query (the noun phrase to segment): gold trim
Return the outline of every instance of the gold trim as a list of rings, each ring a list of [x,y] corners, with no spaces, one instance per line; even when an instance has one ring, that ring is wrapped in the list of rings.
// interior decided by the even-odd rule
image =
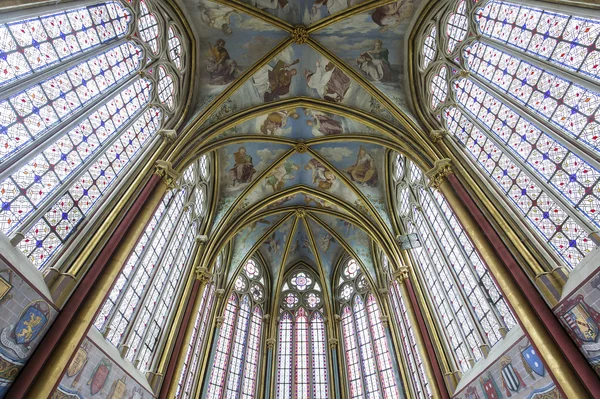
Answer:
[[[55,384],[60,379],[72,356],[78,348],[81,341],[86,335],[88,327],[92,324],[97,311],[102,306],[106,294],[111,288],[130,252],[136,244],[138,237],[142,234],[156,207],[160,202],[167,188],[164,183],[159,183],[155,188],[131,226],[121,241],[119,246],[102,272],[96,280],[93,286],[60,340],[47,361],[28,390],[28,397],[37,398],[43,398],[50,397]]]

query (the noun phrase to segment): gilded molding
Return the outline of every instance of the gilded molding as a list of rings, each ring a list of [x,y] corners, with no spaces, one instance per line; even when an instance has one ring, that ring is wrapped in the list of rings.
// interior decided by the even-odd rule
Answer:
[[[155,173],[161,177],[166,184],[169,189],[172,189],[176,187],[176,183],[179,178],[182,175],[174,169],[171,162],[163,160],[157,160],[155,163],[156,168]]]
[[[308,148],[304,140],[298,140],[294,147],[296,152],[301,153],[299,154],[305,153],[308,149]]]
[[[309,34],[306,27],[304,26],[299,25],[294,27],[291,33],[291,37],[295,44],[303,44],[307,43],[309,35]]]
[[[429,185],[435,189],[439,189],[441,185],[448,175],[454,173],[451,166],[452,162],[449,158],[445,158],[440,160],[435,161],[434,167],[425,173],[426,176],[429,180]]]

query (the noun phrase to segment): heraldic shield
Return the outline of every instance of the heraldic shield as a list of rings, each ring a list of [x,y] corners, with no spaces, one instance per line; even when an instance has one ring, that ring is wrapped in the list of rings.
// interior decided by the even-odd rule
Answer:
[[[25,309],[25,310],[16,324],[14,331],[16,344],[24,345],[30,343],[35,339],[44,328],[48,321],[48,306],[42,302],[35,302]]]
[[[103,358],[98,364],[88,384],[90,387],[90,391],[92,395],[94,395],[101,391],[105,384],[108,379],[110,372],[112,368],[112,364],[107,358]]]
[[[581,341],[588,342],[594,342],[598,339],[599,327],[583,302],[579,302],[567,311],[565,318],[573,331]]]
[[[543,377],[545,373],[545,369],[542,361],[532,345],[526,347],[521,349],[522,358],[531,369],[535,373]]]

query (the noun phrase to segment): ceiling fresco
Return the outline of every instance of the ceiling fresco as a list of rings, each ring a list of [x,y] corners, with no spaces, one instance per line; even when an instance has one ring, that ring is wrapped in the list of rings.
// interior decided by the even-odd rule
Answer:
[[[325,288],[330,292],[335,268],[342,256],[353,256],[374,280],[373,231],[383,231],[387,237],[395,237],[387,198],[387,157],[397,141],[388,122],[401,131],[403,127],[396,115],[412,119],[405,82],[405,39],[420,1],[402,0],[396,2],[343,0],[316,1],[260,0],[202,0],[185,4],[199,37],[199,80],[193,119],[199,135],[209,130],[200,140],[216,152],[218,177],[215,215],[210,235],[223,246],[229,243],[230,255],[229,276],[233,277],[245,260],[254,255],[264,262],[271,275],[272,288],[276,288],[280,278],[293,266],[304,263],[323,279]],[[214,125],[242,114],[239,121],[219,129],[208,130]],[[307,38],[298,37],[297,26],[306,26]]]

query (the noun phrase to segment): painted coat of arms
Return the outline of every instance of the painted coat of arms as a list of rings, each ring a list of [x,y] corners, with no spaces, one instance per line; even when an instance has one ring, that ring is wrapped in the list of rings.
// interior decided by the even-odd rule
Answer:
[[[521,357],[525,370],[532,379],[536,379],[534,373],[542,377],[544,376],[545,372],[544,364],[532,344],[524,346],[519,346]]]
[[[502,395],[492,376],[490,371],[488,371],[485,377],[482,375],[479,380],[486,399],[501,399]]]
[[[513,367],[510,356],[505,356],[500,360],[501,370],[502,385],[506,393],[507,397],[512,397],[512,392],[517,393],[521,387],[525,388],[526,386],[518,371]]]
[[[87,384],[90,385],[90,391],[92,395],[94,395],[101,391],[106,383],[110,374],[113,365],[111,361],[107,358],[103,358],[97,365],[90,379]]]
[[[557,315],[561,321],[567,328],[569,334],[589,358],[600,355],[600,343],[598,342],[600,334],[600,314],[587,304],[584,300],[583,295],[577,295],[576,297],[567,299],[557,311]]]
[[[48,324],[50,313],[50,309],[47,303],[42,300],[38,300],[33,302],[23,310],[19,319],[14,326],[10,325],[3,329],[0,333],[0,341],[4,347],[11,349],[21,359],[28,357],[30,351],[29,344],[36,339]]]

